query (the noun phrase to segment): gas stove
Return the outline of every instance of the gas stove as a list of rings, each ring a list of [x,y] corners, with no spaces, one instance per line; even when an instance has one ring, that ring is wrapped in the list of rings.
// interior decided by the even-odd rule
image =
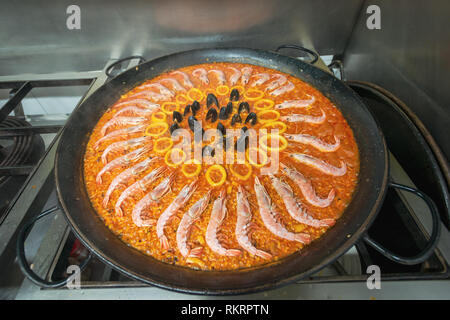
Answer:
[[[59,288],[55,289],[42,289],[23,277],[15,258],[15,249],[18,229],[26,221],[46,209],[56,206],[58,202],[55,189],[53,164],[60,131],[71,112],[62,111],[57,114],[42,116],[24,114],[20,108],[20,102],[36,90],[43,88],[62,88],[81,87],[77,99],[81,102],[109,79],[105,72],[114,60],[110,60],[102,71],[56,74],[22,77],[0,77],[0,89],[14,90],[13,95],[1,109],[0,115],[9,121],[23,121],[14,128],[6,128],[6,120],[0,123],[0,139],[32,137],[32,145],[45,144],[45,152],[38,162],[25,162],[1,167],[0,178],[19,176],[22,180],[20,189],[8,202],[0,226],[0,264],[4,273],[0,280],[0,297],[11,299],[204,299],[205,297],[172,292],[138,282],[119,273],[98,259],[92,258],[81,275],[80,289]],[[450,236],[448,230],[443,227],[439,244],[432,254],[425,262],[415,265],[404,265],[391,261],[361,241],[333,263],[312,276],[282,288],[238,297],[242,299],[327,299],[412,298],[450,298],[449,284]],[[378,216],[368,232],[370,236],[396,253],[407,256],[413,256],[424,247],[431,233],[431,218],[427,208],[422,201],[402,191],[390,189]],[[67,266],[80,263],[89,254],[68,226],[61,211],[56,212],[40,220],[32,229],[26,243],[27,256],[32,263],[32,269],[46,279],[58,280],[67,277]],[[404,159],[396,158],[399,154],[389,143],[389,136],[396,132],[384,132],[387,138],[391,166],[390,171],[391,181],[414,187],[412,174],[401,165]],[[343,76],[339,69],[343,65],[329,57],[320,57],[316,65],[328,72],[334,72],[337,77]],[[368,289],[367,280],[370,275],[369,266],[377,265],[381,272],[381,289]],[[141,60],[137,57],[121,64],[124,70],[134,66]],[[376,118],[384,112],[382,104],[373,108],[368,105]],[[7,117],[12,111],[15,115]],[[43,134],[48,136],[42,140]]]

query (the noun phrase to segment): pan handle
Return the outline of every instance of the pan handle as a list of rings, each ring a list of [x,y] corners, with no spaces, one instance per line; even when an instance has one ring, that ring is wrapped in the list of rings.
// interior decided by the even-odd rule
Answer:
[[[40,219],[60,209],[57,205],[41,213],[29,221],[20,229],[17,240],[16,252],[20,268],[24,275],[31,281],[37,285],[41,287],[48,288],[57,288],[66,285],[72,276],[58,281],[48,281],[42,278],[33,271],[28,264],[26,259],[24,247],[25,241],[32,226]],[[79,265],[80,271],[83,271],[93,255],[89,252],[88,257]]]
[[[367,233],[363,236],[363,240],[369,245],[376,250],[389,259],[395,262],[406,265],[414,265],[419,264],[427,260],[432,254],[438,242],[440,235],[441,227],[438,210],[433,200],[428,196],[419,190],[403,185],[391,182],[390,181],[389,187],[409,192],[423,199],[430,210],[432,218],[432,233],[426,246],[420,253],[412,257],[406,257],[398,255],[387,249],[371,238]]]
[[[139,59],[139,63],[141,63],[145,61],[145,58],[141,56],[137,55],[132,55],[134,56],[129,56],[118,60],[113,63],[106,68],[105,73],[109,78],[113,77],[115,76],[111,73],[114,67],[126,61],[134,59]]]
[[[304,47],[297,45],[290,44],[286,44],[278,47],[275,51],[278,52],[282,49],[294,49],[305,52],[312,56],[313,56],[312,60],[307,63],[313,64],[317,62],[319,58],[319,55],[315,52],[314,51]]]

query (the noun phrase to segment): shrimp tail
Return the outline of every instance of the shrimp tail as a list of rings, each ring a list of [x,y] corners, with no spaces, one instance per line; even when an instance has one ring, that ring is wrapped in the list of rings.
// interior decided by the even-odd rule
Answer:
[[[202,247],[198,247],[191,249],[189,253],[189,257],[199,258],[203,253],[204,248]]]
[[[98,174],[96,178],[96,183],[98,184],[102,184],[103,180],[102,179],[102,175],[100,174]]]
[[[123,217],[123,211],[121,207],[119,206],[118,206],[114,209],[116,209],[115,211],[118,216]]]
[[[170,247],[167,237],[164,235],[163,234],[160,238],[160,242],[163,249],[168,250]]]
[[[296,233],[294,237],[296,241],[306,244],[309,244],[311,241],[311,236],[309,234],[303,233]]]
[[[242,254],[242,251],[238,249],[229,249],[225,252],[227,252],[227,255],[232,256],[238,256]]]
[[[261,250],[257,250],[255,253],[255,255],[267,260],[272,258],[272,255],[269,253]]]
[[[336,220],[331,218],[327,218],[329,219],[324,219],[320,220],[320,223],[325,225],[328,226],[333,226],[335,224]]]

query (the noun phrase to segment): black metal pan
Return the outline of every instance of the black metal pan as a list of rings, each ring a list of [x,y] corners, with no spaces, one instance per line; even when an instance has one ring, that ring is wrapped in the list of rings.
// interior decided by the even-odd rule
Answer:
[[[69,224],[76,235],[90,251],[107,264],[130,277],[159,287],[187,293],[223,295],[228,294],[239,294],[260,291],[291,283],[318,271],[342,255],[358,240],[366,237],[366,232],[376,216],[385,196],[388,185],[388,157],[385,142],[382,133],[373,117],[357,94],[341,81],[329,74],[305,62],[273,52],[240,48],[222,48],[218,49],[203,49],[177,53],[146,62],[117,76],[101,87],[82,103],[72,114],[63,131],[56,155],[55,166],[56,187],[60,203]],[[289,74],[308,83],[320,91],[338,107],[352,129],[360,151],[360,168],[359,181],[353,199],[343,215],[331,229],[305,249],[279,261],[256,267],[233,271],[198,271],[161,262],[128,246],[112,233],[100,219],[90,203],[84,184],[82,171],[84,151],[91,132],[102,115],[120,96],[143,82],[164,72],[186,66],[216,61],[221,62],[237,62],[263,66]],[[423,252],[424,256],[430,253],[436,244],[440,225],[436,224],[429,245]],[[433,203],[428,202],[435,220],[439,220]],[[22,270],[29,274],[28,266],[21,260]],[[379,245],[367,238],[369,245]],[[37,279],[32,276],[32,280],[41,285]],[[19,257],[23,248],[18,248]],[[418,194],[428,201],[428,197]],[[26,235],[25,229],[21,237]]]

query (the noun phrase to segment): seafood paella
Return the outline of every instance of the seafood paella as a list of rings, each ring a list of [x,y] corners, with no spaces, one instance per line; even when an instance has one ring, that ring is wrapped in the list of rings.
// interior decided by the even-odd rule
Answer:
[[[163,262],[201,270],[231,270],[252,267],[276,261],[294,253],[303,251],[332,227],[350,203],[358,181],[359,153],[352,131],[338,108],[320,92],[298,78],[265,67],[235,63],[206,63],[169,71],[145,82],[125,94],[103,114],[91,134],[84,155],[84,181],[91,203],[108,228],[130,246]]]

